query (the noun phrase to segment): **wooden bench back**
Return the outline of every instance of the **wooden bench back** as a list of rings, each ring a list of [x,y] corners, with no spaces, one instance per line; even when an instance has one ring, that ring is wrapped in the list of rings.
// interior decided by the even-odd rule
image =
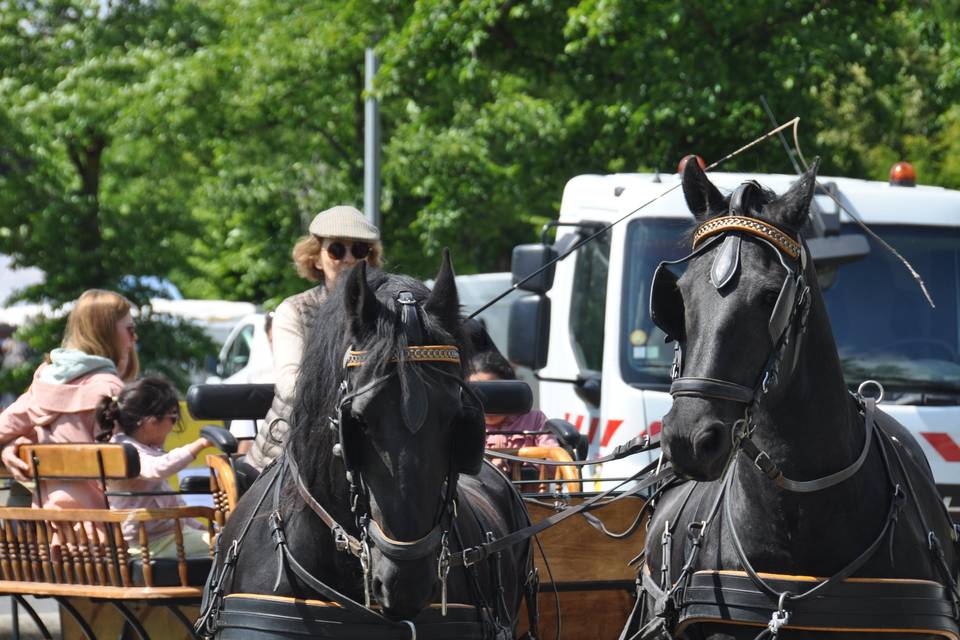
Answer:
[[[125,479],[137,477],[140,473],[139,455],[135,447],[127,443],[119,444],[41,444],[20,446],[18,451],[20,458],[30,466],[29,476],[33,479],[37,479],[98,480]]]
[[[149,539],[146,526],[151,521],[173,520],[175,524],[176,556],[170,560],[177,562],[178,583],[172,591],[185,596],[199,594],[199,587],[188,583],[187,559],[184,553],[183,540],[184,518],[206,519],[212,540],[214,513],[209,507],[176,507],[160,509],[111,510],[103,509],[52,509],[0,507],[0,593],[33,593],[47,595],[80,595],[92,597],[135,597],[138,588],[155,589]],[[136,584],[129,562],[133,559],[122,533],[122,523],[136,522],[142,563],[142,584]],[[132,590],[126,594],[115,592],[122,589]]]

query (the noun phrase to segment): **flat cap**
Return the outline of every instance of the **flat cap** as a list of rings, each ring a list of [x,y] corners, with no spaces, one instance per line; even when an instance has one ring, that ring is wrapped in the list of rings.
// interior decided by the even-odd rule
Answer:
[[[372,243],[380,241],[380,233],[376,226],[367,221],[361,212],[352,206],[340,205],[323,211],[316,215],[309,226],[309,232],[314,235],[326,238],[339,238],[363,241]]]

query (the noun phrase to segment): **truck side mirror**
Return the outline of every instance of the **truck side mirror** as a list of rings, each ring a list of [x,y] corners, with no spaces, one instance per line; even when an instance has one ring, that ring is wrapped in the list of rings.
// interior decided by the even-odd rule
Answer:
[[[542,369],[547,362],[549,343],[550,313],[550,299],[545,295],[539,293],[519,297],[513,301],[510,310],[508,333],[508,357],[510,361],[534,370]]]
[[[513,250],[511,266],[512,284],[516,284],[553,260],[557,257],[557,252],[552,246],[544,244],[527,244],[515,246]],[[545,293],[551,289],[556,267],[552,266],[518,287],[520,289],[541,294]]]
[[[574,387],[575,394],[583,401],[595,407],[600,408],[602,392],[602,376],[600,372],[588,371],[585,373],[578,374]]]

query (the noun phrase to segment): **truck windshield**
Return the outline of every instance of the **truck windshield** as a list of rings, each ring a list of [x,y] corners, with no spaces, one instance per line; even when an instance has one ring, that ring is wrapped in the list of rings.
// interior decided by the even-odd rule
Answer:
[[[918,394],[960,394],[960,321],[957,314],[960,295],[960,229],[898,225],[874,225],[870,228],[904,255],[922,276],[937,306],[931,309],[903,264],[871,240],[871,254],[861,260],[820,276],[827,287],[824,294],[846,380],[854,388],[868,378],[883,383],[891,400],[914,398]],[[691,225],[689,221],[651,218],[632,221],[628,227],[625,270],[621,367],[626,382],[654,388],[667,387],[673,355],[672,344],[664,344],[664,334],[650,322],[648,307],[650,282],[658,261],[685,256]],[[857,233],[857,227],[850,225],[844,232]]]

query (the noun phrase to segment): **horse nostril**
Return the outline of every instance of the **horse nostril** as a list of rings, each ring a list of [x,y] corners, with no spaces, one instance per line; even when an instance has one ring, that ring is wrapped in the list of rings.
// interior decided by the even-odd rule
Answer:
[[[696,439],[694,446],[696,456],[699,458],[705,457],[710,458],[721,452],[725,438],[725,431],[721,424],[712,424],[702,430]]]

